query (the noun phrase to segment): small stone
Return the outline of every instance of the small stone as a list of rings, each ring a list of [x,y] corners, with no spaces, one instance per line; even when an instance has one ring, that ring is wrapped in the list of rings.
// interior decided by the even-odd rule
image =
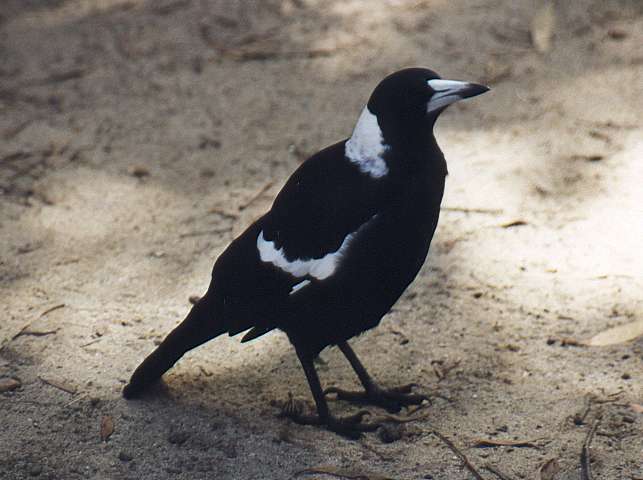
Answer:
[[[123,461],[124,462],[128,462],[132,460],[133,458],[133,456],[127,452],[123,451],[120,451],[118,455],[119,460]]]
[[[627,32],[623,30],[614,28],[610,28],[607,33],[609,38],[613,40],[620,41],[624,39],[628,36]]]
[[[624,380],[629,380],[631,379],[631,375],[628,373],[623,373],[621,377]]]
[[[380,440],[384,443],[392,443],[399,440],[403,437],[404,429],[402,425],[383,425],[377,429],[377,434]]]
[[[1,379],[0,380],[0,393],[11,391],[16,389],[20,387],[22,383],[18,380],[13,378],[3,378]]]
[[[218,444],[218,449],[223,452],[226,456],[228,458],[232,459],[237,457],[238,455],[235,445],[231,443],[224,443],[219,445]]]
[[[130,174],[135,177],[140,179],[146,177],[150,175],[150,172],[146,167],[142,166],[135,166],[130,170]]]
[[[169,434],[168,441],[173,444],[181,445],[187,441],[190,435],[188,432],[184,431],[176,431]]]
[[[43,469],[41,465],[35,464],[36,465],[32,465],[29,469],[29,475],[34,477],[39,476],[42,472]]]

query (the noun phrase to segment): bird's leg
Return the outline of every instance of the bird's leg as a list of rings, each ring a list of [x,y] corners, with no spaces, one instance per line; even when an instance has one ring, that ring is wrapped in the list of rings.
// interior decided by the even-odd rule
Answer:
[[[324,394],[335,394],[338,399],[360,404],[369,404],[379,406],[384,408],[388,411],[394,413],[399,411],[403,406],[418,405],[422,403],[427,397],[423,395],[412,393],[413,384],[405,385],[389,389],[385,389],[379,386],[371,377],[352,349],[347,342],[340,342],[338,346],[349,362],[356,373],[365,390],[360,392],[342,390],[335,387],[326,388]]]
[[[317,415],[306,415],[301,413],[298,409],[285,407],[281,414],[300,424],[307,425],[321,425],[334,432],[352,439],[358,439],[364,431],[374,431],[381,425],[362,422],[363,417],[368,415],[369,411],[363,410],[349,417],[336,417],[331,414],[318,376],[313,363],[313,357],[310,355],[297,349],[297,353],[310,387],[317,409]]]

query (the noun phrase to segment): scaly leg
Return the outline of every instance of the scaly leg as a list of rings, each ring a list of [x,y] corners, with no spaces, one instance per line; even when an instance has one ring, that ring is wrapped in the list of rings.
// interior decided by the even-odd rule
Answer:
[[[312,356],[296,348],[298,356],[311,390],[317,409],[317,415],[305,415],[293,408],[284,407],[282,415],[292,419],[295,423],[306,425],[318,425],[325,426],[327,429],[352,439],[356,439],[361,437],[362,432],[370,431],[374,431],[381,425],[362,422],[363,417],[369,413],[365,410],[361,411],[354,415],[341,418],[333,416],[330,412],[320,382],[319,378],[315,369]]]
[[[392,413],[398,412],[403,406],[418,405],[428,398],[423,395],[411,393],[414,384],[410,384],[389,389],[384,389],[377,384],[371,377],[352,349],[347,342],[340,342],[338,346],[349,362],[356,373],[365,390],[359,392],[343,390],[335,387],[327,388],[323,394],[336,394],[338,399],[360,404],[369,404],[381,407]]]

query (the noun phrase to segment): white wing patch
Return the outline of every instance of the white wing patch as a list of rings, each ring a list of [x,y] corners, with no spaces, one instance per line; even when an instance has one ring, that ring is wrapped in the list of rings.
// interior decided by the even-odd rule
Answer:
[[[286,272],[296,277],[304,277],[309,276],[319,280],[325,279],[332,275],[337,268],[339,262],[355,234],[356,233],[348,234],[337,251],[329,253],[320,258],[302,259],[297,259],[290,261],[286,259],[283,248],[276,249],[274,242],[265,240],[262,230],[258,236],[257,241],[257,248],[262,262],[269,263]]]
[[[301,282],[297,284],[292,287],[290,293],[289,291],[289,295],[292,295],[309,284],[311,283],[311,281],[306,279]]]
[[[389,147],[384,142],[383,136],[376,117],[365,107],[360,116],[351,137],[345,144],[345,156],[352,162],[356,164],[361,171],[375,178],[380,178],[388,174],[388,167],[383,157],[383,155]]]
[[[319,258],[287,260],[283,248],[277,249],[274,242],[266,240],[262,229],[257,238],[257,249],[262,262],[269,263],[297,278],[310,277],[317,280],[323,280],[331,276],[338,268],[342,259],[354,238],[370,223],[378,216],[375,215],[362,225],[354,232],[347,235],[338,249]],[[310,278],[305,278],[300,282],[292,286],[289,295],[294,294],[311,283]]]

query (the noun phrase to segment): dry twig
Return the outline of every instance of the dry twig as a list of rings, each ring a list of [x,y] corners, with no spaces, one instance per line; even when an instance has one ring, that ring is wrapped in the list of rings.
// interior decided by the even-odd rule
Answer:
[[[581,475],[581,480],[592,480],[591,467],[590,449],[591,443],[602,418],[602,414],[599,412],[593,424],[586,437],[582,447],[580,459]]]
[[[19,337],[22,336],[36,336],[36,337],[49,335],[56,334],[59,329],[49,330],[44,331],[34,330],[23,329],[17,334],[13,337],[14,339]]]
[[[456,207],[452,207],[444,206],[440,209],[443,211],[459,212],[466,213],[492,214],[493,215],[502,214],[504,210],[500,209],[474,208]]]
[[[333,476],[339,478],[343,478],[351,480],[393,480],[391,478],[368,472],[361,472],[330,466],[320,466],[304,469],[296,472],[294,476],[298,476],[306,474],[321,474]]]
[[[274,183],[273,181],[269,181],[254,195],[250,199],[243,203],[238,206],[238,211],[242,211],[251,205],[260,198],[271,188]]]
[[[474,477],[478,480],[484,480],[484,479],[475,467],[471,463],[465,455],[447,438],[438,431],[431,426],[431,433],[441,440],[442,442],[446,444],[451,451],[455,454]]]
[[[520,440],[518,441],[506,440],[478,439],[477,438],[472,446],[478,448],[495,447],[504,446],[517,447],[521,447],[540,448],[534,441],[530,440]]]
[[[232,230],[232,227],[225,227],[217,229],[202,231],[195,231],[181,234],[179,238],[184,238],[197,236],[217,234],[226,233]]]
[[[490,472],[502,480],[511,480],[509,476],[501,471],[496,467],[492,465],[488,464],[486,464],[483,468]]]
[[[41,318],[54,311],[64,307],[67,306],[63,303],[56,305],[44,311],[40,316]]]

